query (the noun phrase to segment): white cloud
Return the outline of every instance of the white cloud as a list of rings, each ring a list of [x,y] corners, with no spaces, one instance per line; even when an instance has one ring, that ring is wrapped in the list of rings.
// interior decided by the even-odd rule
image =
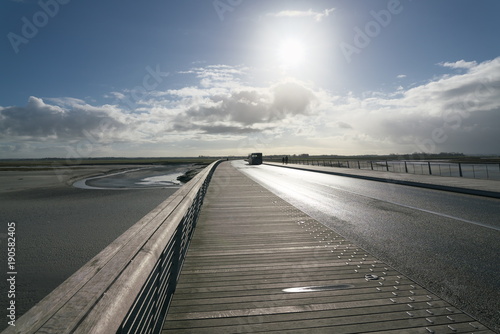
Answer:
[[[323,19],[327,17],[336,9],[333,8],[329,8],[331,9],[326,9],[320,12],[314,11],[310,9],[306,11],[294,10],[286,10],[275,13],[269,13],[268,16],[278,17],[301,18],[311,18],[318,22],[322,21]]]
[[[200,80],[200,85],[205,88],[215,86],[221,88],[229,88],[238,86],[240,81],[240,77],[245,74],[248,68],[242,66],[238,66],[234,67],[226,65],[208,65],[210,66],[194,68],[189,71],[183,73],[186,74],[195,74]]]
[[[59,140],[63,141],[80,139],[91,133],[101,132],[105,129],[107,133],[102,133],[102,137],[109,138],[109,135],[115,130],[123,129],[125,125],[119,118],[124,118],[120,114],[108,106],[94,107],[81,102],[84,101],[68,98],[50,99],[59,104],[47,104],[40,98],[31,96],[25,107],[6,107],[0,109],[0,138],[10,138],[14,137],[21,138],[28,141],[53,140]]]
[[[122,100],[126,98],[125,94],[124,94],[120,92],[110,92],[109,94],[105,94],[104,97],[107,98],[113,98],[117,100]]]
[[[288,118],[292,118],[298,115],[308,115],[311,111],[311,107],[315,99],[314,93],[299,83],[290,81],[284,81],[267,88],[247,87],[242,87],[209,97],[191,106],[178,115],[171,123],[173,131],[195,131],[201,129],[205,132],[215,133],[215,130],[219,129],[224,132],[240,133],[249,132],[258,132],[266,129]]]
[[[348,139],[342,138],[351,143],[356,142],[361,145],[360,138],[368,144],[370,142],[386,153],[389,146],[395,152],[432,151],[455,151],[469,153],[498,153],[500,141],[494,137],[500,124],[500,58],[471,67],[467,73],[443,78],[409,89],[395,98],[390,94],[385,97],[363,98],[347,97],[336,105],[337,111],[331,121],[342,122],[353,125],[356,132]]]
[[[438,65],[455,69],[470,69],[477,66],[477,62],[475,61],[468,62],[463,60],[458,60],[460,61],[452,62],[442,62],[438,64]]]
[[[401,75],[397,75],[397,78],[402,79],[402,78],[406,78],[408,76],[404,74],[399,74]]]
[[[114,104],[93,105],[79,99],[69,98],[42,99],[37,97],[30,97],[26,106],[0,107],[0,150],[3,156],[11,156],[18,152],[46,152],[51,148],[57,150],[92,137],[95,142],[93,154],[139,155],[146,146],[150,155],[156,146],[159,155],[245,154],[249,145],[271,154],[280,152],[322,154],[405,153],[419,151],[452,151],[470,153],[499,153],[498,130],[500,126],[500,58],[471,66],[463,73],[436,78],[425,84],[406,89],[400,86],[393,92],[356,96],[352,93],[341,96],[296,80],[284,80],[263,86],[251,85],[244,82],[251,74],[249,69],[219,65],[195,68],[182,74],[198,79],[198,84],[192,84],[183,88],[148,92],[132,113],[126,106]],[[115,92],[108,94],[111,100],[123,93]],[[53,156],[65,155],[54,151]]]

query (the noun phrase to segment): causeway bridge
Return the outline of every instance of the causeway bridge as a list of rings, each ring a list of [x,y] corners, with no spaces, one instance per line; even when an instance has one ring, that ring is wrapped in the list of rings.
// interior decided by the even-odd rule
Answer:
[[[271,192],[235,168],[227,161],[218,161],[209,166],[119,237],[19,319],[14,327],[7,328],[3,333],[280,333],[492,333],[490,329],[440,298]]]

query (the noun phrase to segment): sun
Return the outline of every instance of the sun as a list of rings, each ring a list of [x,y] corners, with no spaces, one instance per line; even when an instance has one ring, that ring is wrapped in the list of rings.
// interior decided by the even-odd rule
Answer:
[[[281,67],[288,69],[297,67],[302,64],[305,60],[305,48],[303,43],[299,40],[290,38],[284,40],[278,45],[277,56]]]

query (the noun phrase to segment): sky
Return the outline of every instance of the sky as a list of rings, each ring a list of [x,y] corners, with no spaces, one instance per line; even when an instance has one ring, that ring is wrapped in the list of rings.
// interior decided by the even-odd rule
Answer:
[[[192,0],[174,1],[88,0],[3,0],[0,5],[0,158],[27,158],[142,157],[246,155],[251,152],[270,154],[330,154],[343,155],[459,152],[467,154],[500,154],[500,19],[500,2],[496,0],[306,0]]]

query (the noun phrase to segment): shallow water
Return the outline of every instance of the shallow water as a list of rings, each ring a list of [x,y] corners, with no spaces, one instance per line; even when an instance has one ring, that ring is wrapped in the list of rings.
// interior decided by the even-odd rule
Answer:
[[[122,171],[110,174],[83,179],[78,181],[73,184],[74,187],[84,189],[95,189],[118,190],[138,189],[159,188],[178,188],[183,184],[177,178],[185,173],[192,165],[179,165],[175,166],[169,166],[147,167],[140,168]]]

